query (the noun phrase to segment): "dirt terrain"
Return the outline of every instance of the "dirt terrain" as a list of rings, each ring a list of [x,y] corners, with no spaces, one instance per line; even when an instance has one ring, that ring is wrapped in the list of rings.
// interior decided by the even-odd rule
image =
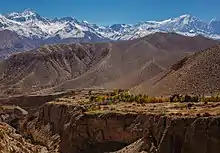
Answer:
[[[219,42],[199,36],[193,37],[187,37],[175,34],[156,33],[143,38],[129,41],[123,41],[107,43],[94,43],[92,44],[84,43],[52,45],[45,45],[36,50],[28,52],[13,55],[8,59],[0,62],[0,84],[1,94],[6,95],[10,95],[29,94],[34,92],[38,92],[44,89],[43,93],[47,92],[51,93],[68,89],[99,87],[110,89],[117,88],[131,88],[140,84],[152,78],[169,67],[188,54],[208,48],[217,44]]]
[[[191,55],[187,56],[181,60],[165,71],[158,75],[154,78],[132,89],[132,91],[138,93],[138,92],[142,93],[146,93],[152,95],[169,95],[181,93],[184,94],[210,95],[219,93],[220,79],[219,63],[220,59],[220,47],[218,44],[217,46],[195,53]]]
[[[220,153],[220,96],[208,96],[203,94],[219,90],[219,75],[218,71],[220,48],[217,41],[207,39],[203,37],[186,37],[175,34],[156,33],[143,38],[134,40],[108,43],[96,43],[92,44],[84,43],[53,45],[45,45],[37,50],[14,55],[7,59],[0,62],[0,153],[48,153],[149,153]],[[210,48],[199,53],[201,49]],[[157,97],[150,96],[157,95]]]
[[[157,98],[150,102],[129,102],[117,100],[108,100],[117,96],[118,92],[109,90],[98,89],[94,90],[90,89],[83,90],[75,90],[68,93],[42,105],[36,110],[29,110],[28,114],[24,114],[15,122],[1,123],[0,127],[3,131],[4,138],[0,142],[3,147],[6,142],[10,144],[11,148],[16,148],[24,152],[24,147],[29,153],[42,152],[82,153],[101,153],[108,152],[123,153],[121,152],[132,153],[144,152],[153,153],[199,153],[203,152],[216,153],[220,151],[219,145],[220,141],[219,128],[220,102],[186,102],[188,103],[161,101],[160,103]],[[8,126],[12,123],[14,131],[10,135],[4,127]],[[13,107],[6,106],[4,110],[6,114],[19,107]],[[19,133],[20,139],[9,139],[9,137],[14,137],[19,135],[14,133]],[[15,112],[23,112],[21,108]],[[103,100],[98,100],[103,97],[106,98]],[[6,147],[3,151],[7,152]]]
[[[29,142],[22,137],[21,135],[17,134],[15,129],[7,124],[2,122],[0,122],[0,153],[20,153],[18,152],[27,153],[49,153],[49,152],[46,147],[38,145],[34,145]]]

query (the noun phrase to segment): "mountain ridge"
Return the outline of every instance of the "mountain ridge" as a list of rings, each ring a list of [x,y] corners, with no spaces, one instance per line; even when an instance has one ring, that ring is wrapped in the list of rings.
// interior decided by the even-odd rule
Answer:
[[[3,94],[27,94],[33,92],[42,92],[48,93],[70,89],[85,88],[104,88],[108,89],[117,88],[130,88],[150,79],[170,66],[174,64],[189,53],[198,51],[217,45],[218,41],[199,36],[193,37],[188,37],[173,33],[156,33],[148,36],[132,40],[103,43],[82,43],[66,44],[44,45],[37,49],[30,51],[13,55],[7,59],[0,62],[0,88]]]
[[[173,32],[184,35],[189,36],[193,36],[201,34],[206,37],[216,39],[220,39],[220,27],[217,25],[220,25],[220,20],[213,19],[207,22],[203,21],[196,17],[188,14],[182,15],[178,17],[168,19],[160,21],[149,21],[139,22],[135,24],[114,24],[105,26],[101,26],[84,21],[80,21],[72,17],[66,17],[50,19],[45,17],[40,16],[37,12],[31,9],[27,9],[19,13],[15,12],[8,14],[4,15],[0,15],[0,28],[9,30],[14,31],[19,35],[33,39],[46,39],[58,36],[60,39],[71,38],[80,38],[87,37],[92,40],[91,35],[93,34],[101,39],[118,40],[128,40],[137,38],[141,37],[157,32]]]
[[[193,37],[199,35],[214,39],[220,39],[220,21],[215,19],[208,22],[205,22],[196,17],[189,15],[182,15],[182,16],[161,21],[151,21],[139,22],[135,24],[114,24],[106,26],[100,26],[96,24],[90,23],[86,21],[80,21],[75,18],[71,17],[66,17],[50,19],[45,17],[40,16],[36,11],[29,9],[19,13],[15,12],[4,15],[0,15],[0,40],[3,40],[4,44],[0,44],[0,59],[4,59],[15,53],[20,52],[36,49],[45,44],[55,44],[66,43],[66,44],[82,42],[107,42],[118,41],[131,40],[141,38],[145,36],[159,32],[166,33],[176,33],[181,35]]]

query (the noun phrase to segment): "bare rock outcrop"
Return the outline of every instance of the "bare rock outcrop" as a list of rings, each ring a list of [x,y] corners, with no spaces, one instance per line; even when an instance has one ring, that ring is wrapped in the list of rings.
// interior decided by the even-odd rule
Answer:
[[[219,122],[220,124],[220,117],[216,116],[205,117],[193,116],[171,116],[151,114],[136,114],[121,112],[122,113],[109,111],[103,112],[90,112],[86,110],[86,106],[81,106],[77,104],[62,104],[48,103],[40,108],[39,113],[34,117],[28,117],[23,123],[21,127],[30,135],[31,135],[36,139],[41,140],[45,137],[51,141],[46,144],[54,144],[50,146],[55,146],[59,147],[59,151],[63,153],[83,153],[98,152],[133,153],[137,152],[158,153],[216,153],[220,151],[220,135],[218,134],[220,129]],[[42,131],[42,128],[44,132],[35,132],[38,131]],[[40,134],[43,137],[39,137]]]
[[[108,147],[107,149],[114,151],[114,149],[119,149],[133,142],[137,139],[141,137],[141,132],[131,132],[130,127],[129,127],[133,122],[137,116],[128,114],[127,116],[119,114],[111,113],[99,115],[95,114],[82,114],[82,107],[70,105],[66,105],[46,104],[40,109],[39,117],[35,118],[36,122],[34,124],[34,130],[28,132],[32,135],[35,135],[34,131],[42,128],[42,126],[50,126],[53,133],[59,134],[61,141],[59,145],[61,152],[80,152],[90,150],[93,148],[100,147],[104,149]],[[33,123],[33,120],[27,119],[27,121],[30,120],[27,124],[23,124],[21,128],[24,129],[31,129],[27,125]],[[49,140],[50,136],[48,137],[46,136]],[[45,134],[49,132],[47,131]]]
[[[34,145],[29,142],[29,141],[25,139],[20,135],[16,133],[16,130],[7,124],[2,122],[0,122],[0,153],[36,153],[49,153],[48,149],[46,147],[38,145]],[[51,151],[50,153],[52,153]]]

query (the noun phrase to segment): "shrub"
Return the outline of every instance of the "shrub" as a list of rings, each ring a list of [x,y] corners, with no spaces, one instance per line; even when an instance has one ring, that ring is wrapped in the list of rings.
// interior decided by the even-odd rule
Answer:
[[[92,95],[92,91],[90,89],[88,93],[90,95]]]
[[[90,96],[89,101],[92,102],[97,98],[94,96]]]
[[[170,97],[170,102],[181,102],[181,98],[179,94],[175,94]]]
[[[187,106],[188,109],[192,109],[190,108],[194,105],[192,103],[188,103]]]
[[[191,96],[187,95],[185,95],[183,103],[184,102],[191,102],[191,98],[192,100]]]
[[[205,97],[201,100],[204,102],[220,102],[220,97],[218,96],[212,96],[210,97]]]
[[[103,102],[105,99],[105,97],[101,96],[97,96],[95,100],[97,102]]]
[[[197,113],[196,115],[197,117],[201,117],[201,114]]]
[[[186,94],[185,96],[179,95],[180,94],[175,94],[176,95],[172,95],[170,98],[170,102],[198,102],[199,101],[199,97],[197,96],[190,96]]]
[[[212,115],[210,114],[206,112],[206,113],[203,114],[203,117],[208,117]]]
[[[106,101],[117,102],[136,102],[141,104],[146,103],[150,103],[155,102],[159,103],[167,101],[169,101],[168,99],[164,98],[148,97],[147,95],[143,94],[135,95],[131,94],[126,90],[119,89],[115,89],[114,91],[109,93],[105,95],[94,96],[90,95],[89,100],[91,102],[102,102],[108,100]]]
[[[198,96],[194,96],[193,98],[192,96],[192,102],[198,102],[199,101],[199,97]]]

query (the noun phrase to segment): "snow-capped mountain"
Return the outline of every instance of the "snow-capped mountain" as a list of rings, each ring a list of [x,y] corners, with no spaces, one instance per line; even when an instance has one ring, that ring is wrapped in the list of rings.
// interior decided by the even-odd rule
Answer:
[[[220,21],[214,19],[209,22],[202,21],[196,17],[189,15],[183,15],[179,17],[166,20],[162,21],[151,21],[141,22],[132,25],[128,24],[115,24],[107,26],[99,26],[95,24],[88,23],[87,21],[78,21],[77,19],[70,17],[50,19],[41,16],[37,13],[30,9],[28,9],[23,12],[19,13],[15,12],[5,15],[0,15],[0,29],[3,30],[7,29],[16,33],[21,36],[26,38],[37,39],[50,39],[54,37],[58,37],[59,39],[78,38],[85,38],[92,41],[109,40],[124,40],[133,39],[141,37],[157,32],[173,32],[188,36],[203,35],[203,36],[215,39],[220,39]]]
[[[220,32],[220,21],[214,20],[216,21],[211,21],[208,23],[199,19],[196,17],[189,15],[182,15],[182,16],[175,18],[171,18],[167,20],[161,21],[151,21],[141,22],[136,24],[131,27],[126,28],[130,30],[124,30],[127,32],[121,32],[119,39],[123,39],[124,40],[137,38],[141,37],[157,32],[172,32],[188,36],[204,35],[203,36],[215,39],[220,39],[220,36],[218,32]]]
[[[3,30],[7,29],[8,30],[15,32],[19,35],[27,38],[36,39],[46,39],[54,37],[60,37],[60,39],[73,38],[82,38],[87,37],[92,39],[92,37],[96,36],[95,40],[96,39],[105,39],[99,33],[89,26],[83,22],[80,22],[73,18],[69,17],[67,17],[59,19],[53,19],[53,20],[42,17],[34,11],[29,9],[21,13],[18,13],[14,12],[10,14],[5,15],[0,15],[0,29]]]

